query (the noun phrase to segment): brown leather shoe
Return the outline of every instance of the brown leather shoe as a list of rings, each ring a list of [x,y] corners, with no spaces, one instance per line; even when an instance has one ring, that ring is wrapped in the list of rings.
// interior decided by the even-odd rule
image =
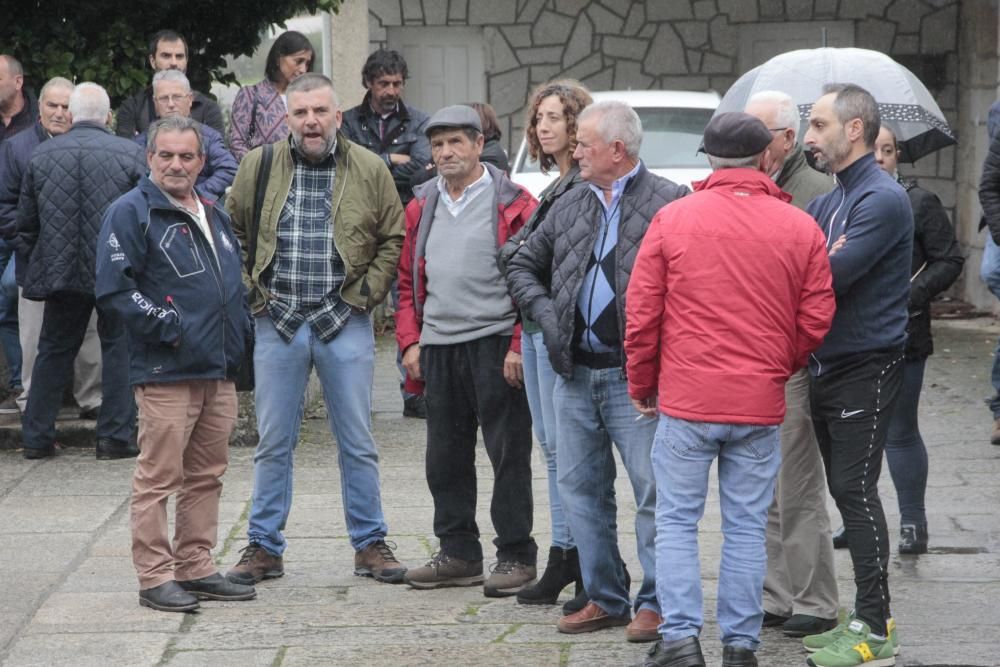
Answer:
[[[377,581],[385,583],[401,583],[408,569],[395,558],[392,547],[383,540],[378,540],[355,553],[354,561],[355,565],[354,574],[358,576],[370,576]]]
[[[241,557],[237,564],[226,573],[226,578],[233,583],[248,585],[252,585],[263,580],[280,577],[284,574],[282,557],[273,555],[257,544],[251,543],[241,550]]]
[[[658,614],[648,609],[644,608],[639,610],[627,627],[625,633],[627,641],[637,643],[658,641],[660,638],[658,631],[658,627],[662,622],[662,617]]]
[[[619,616],[612,616],[608,614],[599,606],[591,601],[580,611],[562,618],[557,622],[557,631],[568,634],[578,634],[591,632],[607,628],[626,626],[631,620],[629,615]]]

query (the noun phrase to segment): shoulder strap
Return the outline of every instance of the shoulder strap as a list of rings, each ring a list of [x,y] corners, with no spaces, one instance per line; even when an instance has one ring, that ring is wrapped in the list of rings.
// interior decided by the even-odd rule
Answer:
[[[252,101],[250,125],[249,126],[246,138],[247,145],[251,141],[256,131],[256,114],[258,103],[258,98],[256,86],[251,86],[252,94]]]
[[[264,144],[261,160],[258,166],[253,214],[248,222],[247,231],[248,244],[247,265],[247,272],[252,275],[255,260],[259,229],[266,188],[268,184],[272,163],[273,144]]]

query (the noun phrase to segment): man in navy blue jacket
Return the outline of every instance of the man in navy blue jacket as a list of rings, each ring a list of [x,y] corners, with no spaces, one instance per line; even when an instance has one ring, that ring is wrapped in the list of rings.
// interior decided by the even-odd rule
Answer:
[[[912,213],[905,190],[877,165],[873,152],[881,122],[875,99],[862,88],[848,84],[829,84],[812,108],[805,143],[813,152],[819,167],[835,175],[837,185],[832,192],[813,200],[807,208],[827,235],[837,308],[830,333],[810,360],[812,416],[831,493],[842,515],[854,568],[857,591],[853,618],[827,633],[805,637],[805,648],[816,652],[808,661],[815,667],[853,665],[891,659],[896,650],[887,577],[889,546],[887,526],[877,488],[888,424],[901,386],[913,234]]]
[[[250,326],[241,271],[240,250],[227,214],[214,203],[198,196],[193,187],[205,160],[203,140],[195,120],[171,116],[150,126],[147,156],[151,174],[107,209],[98,241],[96,295],[102,308],[113,311],[124,323],[129,340],[130,379],[140,411],[138,440],[141,451],[134,474],[131,504],[132,554],[140,585],[139,604],[161,611],[190,611],[198,607],[198,599],[245,600],[255,597],[254,587],[232,583],[219,574],[210,554],[217,537],[219,499],[228,459],[228,440],[237,417],[237,399],[233,379],[243,359],[244,341]],[[176,492],[176,532],[172,545],[167,530],[167,499]]]

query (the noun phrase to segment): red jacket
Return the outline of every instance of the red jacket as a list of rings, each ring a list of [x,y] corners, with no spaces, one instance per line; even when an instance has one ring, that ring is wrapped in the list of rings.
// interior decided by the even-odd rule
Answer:
[[[401,352],[419,342],[422,325],[423,306],[427,295],[424,250],[439,195],[435,179],[417,187],[415,191],[415,198],[409,202],[405,210],[406,230],[398,271],[398,306],[395,313],[397,343]],[[504,173],[485,163],[492,176],[498,204],[497,227],[497,250],[526,223],[538,204],[537,200],[524,188],[510,181]],[[514,327],[510,350],[521,354],[521,325],[518,321]],[[406,391],[413,393],[422,393],[422,382],[406,377]]]
[[[780,190],[766,174],[750,169],[723,169],[695,185],[695,193],[661,208],[651,223],[639,251],[627,291],[625,346],[630,397],[641,400],[657,395],[660,412],[689,421],[770,425],[781,423],[785,414],[784,385],[791,374],[806,365],[808,355],[820,345],[831,324],[836,304],[824,234],[809,215],[786,203],[791,197]]]

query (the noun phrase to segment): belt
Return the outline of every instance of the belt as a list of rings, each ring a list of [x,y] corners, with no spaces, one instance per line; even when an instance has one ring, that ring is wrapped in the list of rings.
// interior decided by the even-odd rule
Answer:
[[[609,352],[605,353],[593,353],[578,349],[575,349],[573,355],[574,363],[596,370],[600,369],[617,368],[622,367],[622,355],[620,351]]]

